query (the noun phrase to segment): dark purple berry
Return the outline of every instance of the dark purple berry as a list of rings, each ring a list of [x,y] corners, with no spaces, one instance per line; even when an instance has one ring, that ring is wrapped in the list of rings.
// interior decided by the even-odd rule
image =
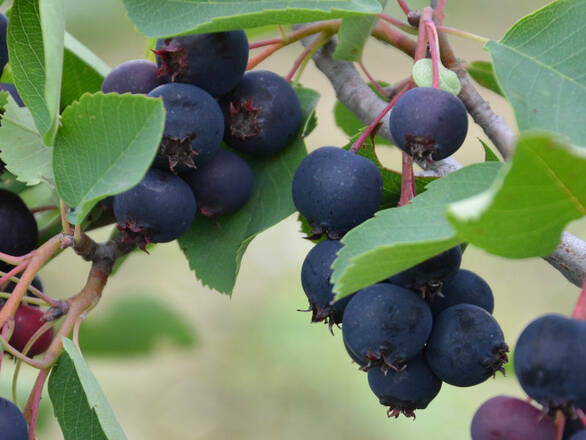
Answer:
[[[405,368],[395,371],[391,370],[386,373],[376,368],[368,370],[368,381],[371,389],[378,398],[381,404],[389,407],[387,413],[389,417],[398,417],[401,413],[408,417],[415,417],[414,410],[419,409],[425,409],[440,391],[442,383],[433,373],[422,355],[419,355],[409,361]]]
[[[330,239],[339,239],[349,230],[374,215],[378,208],[382,199],[382,178],[379,170],[372,161],[340,148],[327,146],[317,149],[304,158],[295,173],[292,185],[292,192],[295,205],[299,211],[307,220],[316,236],[326,233]]]
[[[38,244],[38,232],[36,220],[31,212],[19,196],[9,191],[0,189],[0,252],[15,256],[19,256],[27,254],[36,248]],[[0,270],[7,272],[14,267],[4,262],[0,262]]]
[[[152,90],[147,96],[152,97],[161,97],[166,111],[166,117],[163,138],[154,165],[158,168],[166,170],[170,169],[175,172],[184,172],[203,164],[212,158],[218,150],[224,133],[224,121],[222,112],[216,101],[205,91],[193,85],[177,83],[162,85]]]
[[[336,257],[337,252],[344,246],[337,240],[324,240],[313,247],[307,255],[303,263],[301,273],[301,280],[303,289],[308,299],[310,309],[312,312],[312,322],[329,321],[330,325],[336,324],[340,324],[342,321],[344,310],[353,295],[349,295],[334,303],[333,284],[329,281],[333,272],[332,265]]]
[[[241,30],[234,31],[198,34],[162,39],[157,40],[155,52],[159,69],[159,75],[174,81],[193,84],[205,90],[215,96],[221,96],[233,89],[242,79],[247,66],[249,49],[248,42],[245,32]]]
[[[28,440],[29,438],[28,426],[23,414],[18,407],[8,400],[4,398],[0,397],[0,432],[3,439],[10,440]]]
[[[387,283],[383,283],[370,286],[356,293],[346,307],[343,317],[342,331],[344,339],[350,351],[354,353],[366,370],[375,365],[380,365],[383,370],[389,369],[399,369],[408,361],[422,351],[432,329],[432,315],[428,305],[419,297],[409,290]]]
[[[551,410],[560,409],[567,410],[569,414],[573,414],[575,406],[582,406],[586,400],[586,381],[584,376],[586,369],[586,321],[568,318],[560,315],[548,314],[533,321],[524,329],[519,338],[515,349],[514,364],[516,375],[524,391],[532,398],[536,400]]]
[[[430,302],[430,306],[434,316],[449,307],[458,304],[474,304],[486,310],[492,314],[494,307],[494,298],[490,287],[485,280],[473,272],[465,269],[460,269],[454,278],[449,282],[445,284],[441,290],[442,296],[436,295]]]
[[[253,155],[270,155],[279,152],[291,143],[296,137],[301,121],[301,108],[299,100],[294,90],[288,82],[277,74],[267,71],[252,71],[245,74],[241,82],[229,93],[220,100],[225,117],[226,127],[224,141],[236,150]]]
[[[362,367],[366,366],[367,363],[364,362],[363,359],[356,355],[348,346],[345,340],[346,339],[343,339],[345,348],[352,361],[358,364]]]
[[[483,403],[476,412],[471,423],[471,440],[554,440],[555,430],[552,420],[544,413],[526,401],[517,398],[506,396],[496,396]]]
[[[0,90],[6,91],[9,92],[16,103],[19,107],[23,107],[25,106],[14,84],[6,83],[0,83]]]
[[[8,62],[9,57],[8,53],[7,40],[7,36],[8,18],[2,13],[0,13],[0,77],[2,74],[4,68]]]
[[[468,123],[466,109],[462,102],[454,95],[443,90],[426,87],[419,87],[409,91],[399,98],[391,112],[389,121],[391,134],[397,146],[402,150],[418,160],[441,160],[453,154],[463,143],[467,133]]]
[[[469,304],[460,304],[447,308],[436,317],[431,335],[429,339],[426,351],[426,358],[431,368],[438,377],[449,384],[462,387],[472,386],[483,382],[498,371],[504,371],[503,364],[507,362],[508,347],[504,340],[503,333],[495,319],[485,310],[477,306]]]
[[[181,176],[188,184],[194,193],[200,212],[207,216],[218,216],[236,212],[246,204],[252,193],[254,177],[252,171],[246,161],[234,153],[220,149],[209,161],[194,170],[186,173]]]
[[[577,432],[570,437],[569,440],[586,440],[586,429],[584,429],[582,430]]]
[[[109,93],[113,92],[121,94],[125,93],[140,94],[146,94],[162,83],[157,76],[158,67],[155,64],[147,60],[137,59],[139,60],[131,60],[123,63],[114,68],[106,77],[103,82],[101,89],[103,93]]]
[[[450,282],[457,274],[461,263],[462,253],[460,246],[456,246],[447,250],[416,265],[392,276],[388,280],[390,283],[407,288],[421,294],[421,296],[432,300],[437,294],[442,292],[444,284]]]
[[[167,172],[151,168],[140,183],[128,191],[114,197],[114,213],[119,225],[119,229],[123,230],[129,239],[136,239],[142,248],[150,242],[169,242],[176,239],[188,230],[196,214],[196,203],[193,193],[187,184],[179,177]]]

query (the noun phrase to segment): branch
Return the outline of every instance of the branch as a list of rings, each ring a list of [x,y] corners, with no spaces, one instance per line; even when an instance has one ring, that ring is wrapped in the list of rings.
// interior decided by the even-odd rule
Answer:
[[[333,39],[312,57],[318,68],[328,79],[332,85],[339,100],[345,105],[366,125],[370,124],[386,105],[366,84],[352,63],[333,59],[336,44]],[[461,79],[462,89],[460,96],[477,123],[484,129],[486,133],[505,158],[509,158],[514,149],[515,136],[502,117],[495,114],[474,88],[466,72],[461,73],[457,71]],[[561,243],[553,254],[544,258],[571,282],[581,288],[586,270],[586,243],[578,238],[564,231]],[[423,175],[443,176],[462,167],[454,158],[447,158],[434,164],[426,169]],[[388,124],[388,118],[384,118],[383,123],[377,134],[392,141]],[[453,53],[445,41],[441,51],[442,57],[446,55],[453,57],[450,61],[454,62]],[[312,44],[310,37],[301,41],[305,45]],[[440,45],[442,39],[440,34]]]

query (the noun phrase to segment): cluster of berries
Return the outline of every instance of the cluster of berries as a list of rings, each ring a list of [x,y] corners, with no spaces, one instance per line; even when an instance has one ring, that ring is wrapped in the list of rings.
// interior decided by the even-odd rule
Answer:
[[[340,148],[322,147],[309,154],[299,166],[293,179],[292,192],[296,207],[311,227],[311,238],[327,237],[311,250],[303,263],[301,277],[302,285],[308,299],[313,322],[323,321],[342,326],[344,344],[350,357],[366,371],[371,389],[383,405],[389,406],[388,416],[414,416],[414,410],[425,408],[438,393],[443,382],[464,387],[479,384],[503,369],[509,351],[502,332],[492,314],[494,303],[491,289],[483,279],[474,273],[460,268],[462,251],[459,245],[389,278],[336,301],[331,282],[332,264],[343,245],[340,241],[344,234],[375,214],[381,202],[383,189],[381,172],[371,160]],[[391,114],[391,132],[398,146],[413,157],[423,160],[439,160],[455,152],[464,141],[467,130],[467,113],[461,101],[450,93],[430,88],[416,88],[403,95],[397,102]]]
[[[297,134],[301,121],[301,107],[295,92],[286,80],[269,71],[257,71],[245,73],[249,49],[246,35],[242,30],[175,37],[157,40],[155,52],[157,65],[145,60],[128,61],[115,68],[104,80],[102,88],[103,93],[139,93],[162,99],[166,112],[163,138],[151,168],[137,186],[113,198],[113,210],[120,229],[142,245],[152,242],[170,242],[185,233],[194,220],[197,209],[202,215],[215,217],[236,212],[249,201],[253,188],[253,173],[248,163],[240,155],[221,147],[222,141],[230,148],[248,157],[273,155],[289,145]]]

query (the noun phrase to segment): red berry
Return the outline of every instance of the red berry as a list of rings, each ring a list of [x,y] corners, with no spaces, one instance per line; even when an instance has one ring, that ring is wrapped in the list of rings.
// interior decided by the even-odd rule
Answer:
[[[22,351],[30,339],[35,333],[44,323],[42,319],[44,312],[36,308],[21,304],[18,308],[14,316],[15,322],[14,330],[9,342],[17,350]],[[52,327],[40,337],[33,345],[27,353],[27,356],[32,357],[45,352],[49,347],[53,339],[54,333]]]

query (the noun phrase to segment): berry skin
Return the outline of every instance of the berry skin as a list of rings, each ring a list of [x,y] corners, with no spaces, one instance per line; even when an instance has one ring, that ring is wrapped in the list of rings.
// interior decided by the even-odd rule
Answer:
[[[8,18],[2,13],[0,13],[0,77],[2,74],[4,68],[8,62],[9,57],[8,53],[7,40],[7,36]]]
[[[434,325],[426,350],[426,358],[433,372],[446,383],[456,386],[465,387],[472,386],[483,382],[498,371],[503,371],[502,365],[507,362],[508,347],[504,340],[503,333],[495,319],[485,310],[477,306],[469,304],[460,304],[448,308],[437,316]]]
[[[441,289],[443,297],[435,296],[430,302],[430,306],[434,316],[449,307],[458,304],[474,304],[486,310],[492,314],[494,307],[494,298],[490,286],[479,276],[473,272],[465,269],[460,269],[454,278]]]
[[[29,440],[29,433],[27,423],[22,413],[19,408],[7,399],[0,397],[0,432],[3,439],[10,440]]]
[[[391,134],[397,147],[418,160],[441,160],[453,154],[463,143],[467,134],[468,124],[466,109],[462,102],[455,96],[443,90],[426,87],[419,87],[408,91],[398,100],[391,112],[389,121]]]
[[[167,172],[151,168],[140,183],[128,191],[114,197],[114,213],[119,225],[119,229],[124,230],[128,238],[135,238],[139,240],[139,244],[143,247],[150,242],[156,243],[169,242],[176,239],[188,230],[194,219],[197,207],[193,193],[187,184],[179,177]]]
[[[313,247],[307,255],[303,263],[301,273],[301,280],[303,289],[308,299],[310,309],[312,312],[312,322],[329,321],[330,325],[337,324],[341,324],[345,308],[353,295],[349,295],[333,303],[335,297],[330,279],[333,272],[332,265],[336,257],[337,252],[344,246],[339,241],[335,240],[324,240]]]
[[[579,431],[572,435],[569,439],[570,440],[586,440],[586,429]]]
[[[16,88],[14,84],[4,83],[0,83],[0,90],[6,91],[9,92],[16,103],[19,107],[24,107],[25,105]]]
[[[159,68],[159,75],[174,81],[193,84],[216,96],[224,95],[231,90],[241,81],[247,66],[249,50],[248,42],[245,32],[241,30],[234,31],[198,34],[157,40],[156,48],[154,52],[157,56],[157,64]]]
[[[368,381],[371,389],[382,405],[389,406],[387,413],[389,417],[398,417],[401,413],[408,417],[415,417],[414,410],[419,409],[425,409],[440,391],[442,383],[433,373],[422,355],[419,355],[409,361],[405,368],[395,371],[391,370],[385,373],[379,369],[369,369],[368,374]]]
[[[450,282],[457,274],[460,266],[462,255],[461,246],[456,246],[416,265],[392,276],[387,280],[391,283],[412,290],[431,300],[442,290],[444,284]]]
[[[471,423],[471,440],[553,440],[555,436],[555,429],[552,420],[541,411],[526,401],[508,396],[496,396],[483,403],[476,412]]]
[[[305,217],[312,228],[316,237],[324,233],[331,239],[339,239],[348,231],[374,215],[378,208],[382,199],[382,178],[380,172],[374,163],[367,159],[340,148],[326,146],[311,152],[301,163],[295,173],[292,185],[292,194],[295,205],[299,212]]]
[[[532,398],[536,400],[551,410],[558,409],[568,410],[571,415],[574,406],[583,406],[586,401],[586,382],[583,378],[586,364],[586,321],[568,318],[560,315],[548,314],[533,321],[523,330],[516,345],[514,361],[515,373],[524,391]]]
[[[22,352],[30,339],[34,334],[44,323],[42,319],[44,312],[38,308],[32,307],[22,304],[18,307],[14,317],[15,322],[13,333],[9,341],[10,345]],[[54,333],[52,328],[47,331],[35,342],[27,353],[28,356],[33,357],[46,351],[53,340]]]
[[[410,360],[422,351],[432,329],[432,315],[428,305],[420,298],[412,292],[406,289],[386,283],[381,283],[370,286],[356,293],[344,310],[342,329],[344,339],[350,351],[354,353],[366,370],[375,365],[380,365],[383,370],[401,368],[405,362]]]
[[[20,256],[29,253],[37,247],[38,243],[38,231],[36,221],[33,215],[18,195],[6,190],[0,190],[0,252],[16,256]],[[0,262],[0,270],[7,272],[14,267],[4,262]]]
[[[104,93],[110,93],[114,92],[120,94],[126,93],[139,94],[146,94],[162,83],[157,76],[157,66],[153,63],[147,60],[131,60],[123,63],[114,68],[106,77],[103,82],[101,90]]]
[[[218,216],[236,212],[246,204],[252,193],[254,178],[252,171],[246,161],[234,153],[220,149],[210,161],[192,171],[182,174],[182,178],[187,182],[194,194],[197,201],[200,212],[207,216]]]
[[[225,116],[226,126],[224,139],[227,144],[238,151],[254,155],[271,155],[280,151],[290,144],[296,136],[301,122],[301,108],[299,100],[294,90],[287,81],[275,73],[267,71],[252,71],[245,74],[242,80],[230,93],[223,97],[220,101]]]
[[[159,86],[148,93],[148,97],[161,97],[166,111],[165,129],[159,150],[153,166],[165,170],[170,169],[175,172],[181,173],[200,165],[211,159],[218,150],[224,133],[224,121],[222,112],[216,101],[205,91],[195,86],[188,84],[173,83]]]

